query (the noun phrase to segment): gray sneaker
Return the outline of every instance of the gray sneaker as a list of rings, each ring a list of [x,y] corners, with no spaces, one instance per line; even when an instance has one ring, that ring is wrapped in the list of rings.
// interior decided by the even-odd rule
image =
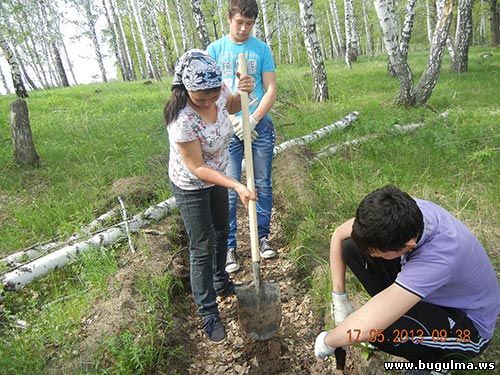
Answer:
[[[213,343],[218,344],[224,342],[226,337],[226,333],[223,325],[218,315],[210,315],[204,319],[204,330],[209,340]]]
[[[227,253],[225,270],[229,273],[233,273],[239,270],[240,267],[237,259],[236,250],[235,248],[229,248]]]
[[[275,257],[276,255],[275,251],[270,247],[269,241],[267,237],[263,237],[259,239],[260,249],[260,253],[261,257],[266,259]]]

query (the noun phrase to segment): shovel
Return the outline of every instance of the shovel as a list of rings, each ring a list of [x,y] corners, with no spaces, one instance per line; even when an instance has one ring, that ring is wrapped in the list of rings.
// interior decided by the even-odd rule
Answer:
[[[248,334],[251,338],[261,341],[270,339],[276,332],[279,328],[282,314],[281,309],[279,285],[275,283],[268,283],[260,280],[260,257],[258,240],[256,206],[256,202],[251,200],[248,205],[248,213],[249,217],[253,278],[253,284],[237,286],[235,290],[238,300],[238,314],[242,330]],[[244,153],[246,165],[246,172],[247,188],[254,193],[255,189],[251,137],[249,126],[249,104],[248,93],[241,92],[242,121],[243,127]],[[239,70],[240,74],[247,74],[247,67],[245,54],[239,54]]]

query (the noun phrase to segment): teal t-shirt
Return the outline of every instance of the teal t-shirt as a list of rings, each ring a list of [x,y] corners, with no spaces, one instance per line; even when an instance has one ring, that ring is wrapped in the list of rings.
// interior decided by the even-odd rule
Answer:
[[[238,57],[240,53],[245,53],[247,61],[247,74],[251,75],[255,81],[255,87],[253,91],[249,96],[250,108],[250,114],[255,111],[265,93],[262,78],[264,72],[275,72],[275,65],[270,48],[263,42],[252,36],[248,40],[243,43],[235,43],[226,35],[208,46],[207,51],[215,60],[221,69],[223,81],[233,94],[237,91],[238,80],[236,74],[238,70]]]

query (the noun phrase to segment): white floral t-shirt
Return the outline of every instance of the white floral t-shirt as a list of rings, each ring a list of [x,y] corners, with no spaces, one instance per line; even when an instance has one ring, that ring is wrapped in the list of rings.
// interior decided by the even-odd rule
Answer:
[[[170,148],[169,165],[169,178],[178,187],[185,190],[195,190],[209,187],[214,185],[205,182],[196,177],[186,166],[181,156],[176,143],[188,142],[199,139],[201,144],[203,161],[209,167],[224,174],[228,163],[228,146],[234,131],[233,127],[230,121],[226,107],[227,99],[230,93],[226,86],[222,85],[220,98],[216,101],[217,113],[217,120],[213,123],[206,123],[188,104],[180,111],[176,120],[168,125],[168,131]]]

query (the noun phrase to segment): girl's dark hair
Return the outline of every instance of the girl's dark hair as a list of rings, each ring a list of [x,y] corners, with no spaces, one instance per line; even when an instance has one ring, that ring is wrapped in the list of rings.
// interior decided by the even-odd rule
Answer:
[[[171,89],[172,94],[170,98],[165,105],[164,110],[164,115],[165,123],[167,126],[171,123],[176,120],[180,111],[186,106],[187,100],[187,91],[184,85],[174,85]]]
[[[231,19],[235,14],[240,13],[242,16],[254,19],[255,20],[257,18],[259,9],[256,0],[230,0],[228,7],[228,12]]]

